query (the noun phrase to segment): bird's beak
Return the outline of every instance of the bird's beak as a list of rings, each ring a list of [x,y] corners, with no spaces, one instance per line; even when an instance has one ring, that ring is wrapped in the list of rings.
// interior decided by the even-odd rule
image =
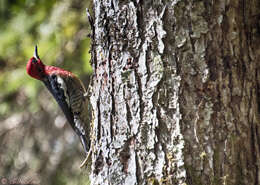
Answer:
[[[34,54],[34,59],[35,57],[38,61],[39,58],[37,49],[37,45],[36,44]]]

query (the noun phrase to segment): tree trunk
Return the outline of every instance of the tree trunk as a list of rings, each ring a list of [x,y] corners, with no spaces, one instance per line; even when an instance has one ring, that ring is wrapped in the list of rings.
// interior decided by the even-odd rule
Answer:
[[[259,156],[260,138],[258,134],[260,102],[258,98],[260,94],[260,77],[258,64],[260,52],[259,46],[260,26],[260,3],[256,0],[247,1],[243,0],[216,1],[174,0],[163,1],[143,0],[124,1],[110,0],[94,0],[93,6],[94,18],[92,52],[92,66],[94,70],[91,88],[91,102],[93,110],[92,163],[91,184],[179,184],[190,184],[194,185],[209,184],[260,184],[259,167]]]

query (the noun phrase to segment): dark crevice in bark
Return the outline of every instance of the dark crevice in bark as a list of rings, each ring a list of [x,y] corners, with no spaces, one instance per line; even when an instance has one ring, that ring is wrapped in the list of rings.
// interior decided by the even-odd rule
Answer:
[[[163,129],[160,126],[159,114],[160,106],[159,108],[160,104],[158,101],[159,95],[159,85],[158,83],[158,87],[154,94],[153,93],[152,100],[154,107],[152,110],[153,112],[155,109],[156,113],[156,117],[158,121],[158,125],[155,129],[155,134],[157,137],[158,141],[156,143],[155,141],[154,151],[156,158],[156,160],[154,160],[154,163],[159,160],[158,159],[157,152],[155,151],[159,151],[159,144],[164,142],[161,141],[160,134],[160,129]],[[156,166],[156,164],[153,165]]]
[[[195,41],[192,37],[193,32],[192,28],[192,24],[190,15],[187,16],[189,17],[185,20],[189,23],[186,24],[188,24],[188,28],[187,26],[189,32],[187,33],[189,33],[189,37],[191,44],[193,53],[195,53],[195,48],[194,44],[195,46]]]
[[[135,63],[138,63],[139,57],[142,50],[142,47],[144,43],[145,37],[143,33],[142,27],[143,29],[144,25],[142,17],[144,17],[143,16],[142,1],[138,3],[141,5],[137,6],[137,12],[136,10],[137,16],[137,29],[139,33],[140,39],[139,37],[140,42],[138,50],[139,50],[138,54],[137,56],[133,56],[133,60],[137,62]],[[134,68],[134,72],[135,78],[138,84],[138,91],[140,106],[140,123],[142,123],[144,108],[143,99],[142,101],[143,96],[142,89],[142,83],[139,75],[138,74],[137,68]],[[140,126],[139,124],[137,135],[140,131]],[[138,175],[137,178],[139,177]],[[139,180],[138,181],[139,183]]]
[[[144,104],[142,99],[143,95],[142,90],[141,86],[142,88],[142,83],[140,78],[136,69],[134,70],[135,74],[135,77],[137,81],[138,85],[138,91],[140,106],[140,123],[142,123],[144,110]],[[139,125],[137,135],[140,131],[141,125]]]
[[[252,38],[250,33],[251,33],[249,29],[248,24],[250,22],[249,20],[249,16],[247,12],[246,13],[247,9],[247,3],[249,7],[250,5],[250,1],[242,0],[242,4],[241,2],[242,7],[243,8],[241,8],[243,12],[242,13],[243,24],[244,28],[243,28],[245,32],[246,40],[246,41],[247,46],[245,47],[249,49],[249,47],[251,44],[251,39],[252,41],[251,37]]]
[[[92,76],[96,75],[97,65],[96,51],[95,46],[94,39],[92,39],[91,50],[91,57],[92,55],[91,60],[91,64],[93,69],[93,73]]]
[[[256,126],[255,131],[255,132],[257,144],[258,148],[257,146],[258,149],[258,152],[260,152],[260,134],[258,125],[256,123],[255,128]]]
[[[241,185],[245,183],[243,183],[244,181],[243,168],[242,164],[243,165],[240,161],[243,161],[243,158],[241,157],[242,153],[243,152],[239,150],[238,145],[235,150],[236,150],[237,154],[235,162],[236,166],[235,170],[236,168],[236,176],[235,180],[236,180],[235,184],[241,184]]]
[[[258,113],[260,116],[260,85],[258,82],[256,85],[256,97],[257,101]],[[256,78],[256,79],[259,78],[260,76],[258,77],[258,74]]]
[[[253,184],[257,185],[258,183],[257,184],[258,179],[257,176],[258,178],[257,162],[256,156],[255,141],[255,137],[254,133],[255,133],[254,127],[254,123],[251,121],[250,120],[251,138],[251,153],[252,159],[251,163],[253,164],[251,164],[255,169],[255,183]]]
[[[113,122],[114,122],[113,118],[115,115],[115,102],[116,104],[115,100],[114,95],[115,97],[115,90],[114,85],[115,87],[113,73],[115,73],[111,70],[115,67],[112,66],[112,63],[113,61],[111,56],[112,54],[112,44],[109,49],[108,59],[109,75],[109,82],[108,82],[110,85],[111,90],[110,94],[112,102],[112,106],[110,116],[110,124],[111,142],[113,141],[114,132],[113,131]]]
[[[140,36],[139,40],[140,40],[139,48],[136,49],[139,50],[139,52],[137,52],[138,54],[138,56],[134,56],[135,61],[137,59],[138,59],[141,52],[140,51],[142,51],[142,47],[144,43],[145,39],[145,36],[143,32],[142,28],[144,28],[144,24],[143,19],[144,15],[142,7],[142,5],[141,5],[137,7],[136,15],[137,19],[136,21],[137,23],[137,29],[139,33],[139,38]]]
[[[136,0],[133,1],[135,7],[138,7],[138,2],[137,4]],[[139,5],[141,5],[142,1],[143,0],[139,0]]]
[[[127,110],[126,115],[127,113],[126,118],[127,116],[127,123],[129,128],[130,134],[131,132],[131,125],[130,124],[132,119],[131,114],[131,110],[130,112],[131,108],[130,109],[129,105],[126,99],[125,100],[126,108]]]
[[[89,16],[89,21],[91,26],[91,32],[92,30],[91,37],[91,47],[90,49],[91,53],[90,51],[91,55],[91,65],[94,70],[94,74],[92,75],[96,75],[97,65],[96,48],[95,50],[97,43],[96,45],[96,40],[94,39],[95,37],[95,30],[94,21],[93,17],[96,17],[95,16],[95,12],[92,13],[94,14],[92,18],[91,16],[90,18]],[[92,15],[88,15],[90,16]]]
[[[141,175],[141,171],[138,160],[139,157],[137,153],[137,150],[135,150],[135,156],[136,170],[136,175],[135,173],[136,177],[137,181],[136,179],[137,183],[137,184],[141,184],[141,178],[140,180]]]
[[[256,169],[256,170],[255,174],[256,172],[255,176],[256,174],[255,181],[255,185],[259,185],[259,180],[258,182],[259,176],[259,170],[258,165],[255,165]]]
[[[255,126],[255,134],[257,146],[258,146],[257,149],[258,153],[257,151],[258,154],[260,150],[260,140],[259,135],[260,137],[259,133],[260,135],[259,130],[259,128],[257,124]],[[259,180],[258,182],[259,176],[259,168],[257,164],[256,166],[256,180],[255,180],[257,185],[259,184]]]
[[[98,121],[97,125],[98,123],[97,128],[97,141],[99,141],[101,136],[100,134],[101,128],[101,118],[100,103],[100,98],[98,98],[97,102],[97,106],[98,112],[96,116],[98,116]]]
[[[147,71],[147,80],[145,86],[146,87],[147,87],[147,83],[148,83],[151,76],[151,72],[150,69],[149,64],[153,62],[151,58],[150,59],[151,53],[151,48],[150,44],[146,44],[148,45],[147,48],[145,59],[145,64]]]
[[[116,103],[114,98],[115,94],[114,83],[113,72],[112,70],[114,69],[112,65],[112,61],[113,61],[111,56],[112,54],[112,45],[110,40],[109,29],[109,25],[110,21],[108,21],[105,27],[105,30],[106,28],[108,34],[107,35],[107,42],[109,47],[108,50],[108,54],[107,63],[109,70],[109,77],[107,76],[108,79],[106,79],[107,81],[107,85],[109,88],[109,94],[111,98],[111,104],[110,121],[110,138],[112,144],[113,141],[113,135],[114,137],[113,127],[114,119],[113,119],[115,115],[115,103]],[[106,163],[108,167],[108,173],[110,177],[110,169],[109,169],[111,165],[110,152],[111,152],[110,147],[110,143],[108,142],[107,141],[108,147],[107,145],[108,151],[108,156],[106,159]]]
[[[126,174],[129,172],[127,171],[129,167],[128,166],[128,161],[130,158],[130,150],[129,146],[131,145],[133,138],[129,138],[125,143],[122,150],[121,151],[119,155],[120,155],[120,161],[123,166],[123,172]]]
[[[106,19],[104,26],[103,24],[104,30],[103,43],[105,43],[105,47],[104,49],[109,52],[109,48],[112,46],[111,43],[111,38],[109,34],[110,34],[110,28],[111,24],[110,23],[110,19],[105,11],[104,15],[104,19]]]
[[[258,164],[257,157],[257,151],[256,146],[257,136],[255,135],[256,131],[256,127],[255,127],[253,115],[250,114],[251,110],[252,110],[253,106],[252,104],[254,100],[253,99],[253,89],[250,90],[249,99],[249,104],[247,112],[248,112],[248,123],[250,124],[251,138],[251,154],[252,158],[251,163],[253,164],[251,164],[255,169],[255,173],[253,173],[253,174],[255,178],[255,185],[258,185],[258,167],[257,162]]]

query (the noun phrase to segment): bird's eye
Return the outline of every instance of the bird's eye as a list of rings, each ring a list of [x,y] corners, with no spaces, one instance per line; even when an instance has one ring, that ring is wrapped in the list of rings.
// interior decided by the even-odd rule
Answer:
[[[37,63],[37,61],[34,57],[32,60],[33,63]]]

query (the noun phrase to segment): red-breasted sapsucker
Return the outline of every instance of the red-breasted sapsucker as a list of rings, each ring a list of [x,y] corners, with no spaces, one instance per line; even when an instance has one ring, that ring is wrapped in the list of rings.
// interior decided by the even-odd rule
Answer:
[[[87,94],[83,84],[73,73],[69,72],[57,67],[44,65],[40,59],[37,51],[37,47],[36,45],[34,55],[28,62],[26,68],[27,72],[30,76],[43,82],[47,88],[51,93],[54,97],[63,112],[69,123],[78,136],[79,136],[84,149],[87,155],[90,148],[90,129],[91,131],[89,120],[88,105],[86,95]]]

